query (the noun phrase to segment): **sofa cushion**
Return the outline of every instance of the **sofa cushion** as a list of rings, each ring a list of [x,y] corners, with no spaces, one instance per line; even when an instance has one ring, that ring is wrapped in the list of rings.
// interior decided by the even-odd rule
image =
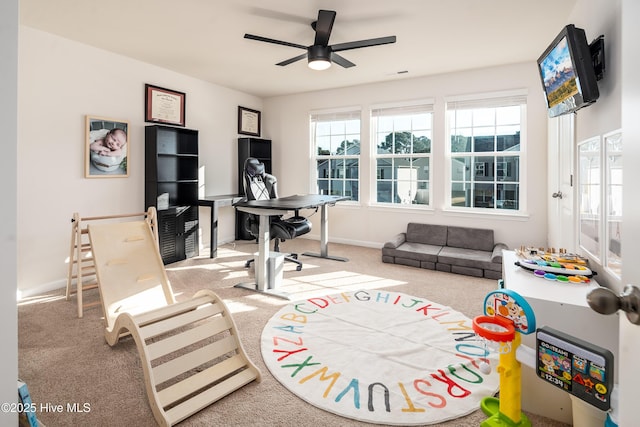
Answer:
[[[392,249],[396,248],[402,244],[406,241],[406,233],[399,233],[390,240],[388,241],[384,244],[384,248],[392,248]]]
[[[450,247],[492,252],[494,247],[494,241],[493,230],[464,227],[449,226],[447,234],[446,245]]]
[[[395,260],[395,264],[402,265],[404,265],[414,267],[420,267],[421,263],[420,261],[413,259],[409,259],[396,257]]]
[[[443,246],[447,243],[447,226],[419,223],[409,223],[407,227],[406,237],[406,241],[409,242],[426,244],[430,245]]]
[[[482,269],[466,267],[456,266],[455,265],[451,267],[451,272],[453,273],[476,277],[483,277],[483,271]]]
[[[508,250],[508,246],[505,244],[501,243],[497,243],[494,248],[492,254],[492,262],[500,265],[502,264],[503,254],[503,250]]]
[[[493,279],[498,280],[502,278],[502,273],[501,271],[485,270],[484,271],[484,277],[485,277],[489,279]]]
[[[382,252],[384,256],[393,256],[397,258],[411,259],[421,261],[436,262],[438,254],[441,250],[441,246],[416,243],[409,242],[405,242],[396,249],[383,247]]]
[[[469,249],[449,247],[443,247],[438,256],[438,262],[447,264],[473,268],[486,269],[492,267],[491,256],[491,252]]]

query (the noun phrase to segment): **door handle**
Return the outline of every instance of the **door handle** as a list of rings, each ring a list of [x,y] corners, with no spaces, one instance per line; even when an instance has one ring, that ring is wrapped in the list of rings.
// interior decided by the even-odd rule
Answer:
[[[559,192],[554,192],[552,195],[553,198],[557,198],[562,199],[563,197],[563,195],[561,191],[557,191]]]
[[[640,289],[632,285],[626,285],[619,296],[609,288],[601,287],[592,290],[587,296],[588,305],[595,311],[602,314],[612,314],[620,310],[624,311],[629,321],[636,325],[640,325]]]

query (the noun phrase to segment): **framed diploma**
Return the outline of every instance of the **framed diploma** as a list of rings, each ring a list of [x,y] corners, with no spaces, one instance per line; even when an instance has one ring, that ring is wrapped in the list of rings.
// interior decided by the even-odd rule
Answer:
[[[254,136],[259,137],[261,128],[261,112],[240,106],[238,108],[238,133],[241,134]]]
[[[145,121],[148,122],[181,126],[185,127],[185,108],[186,94],[184,93],[148,84],[145,84]]]

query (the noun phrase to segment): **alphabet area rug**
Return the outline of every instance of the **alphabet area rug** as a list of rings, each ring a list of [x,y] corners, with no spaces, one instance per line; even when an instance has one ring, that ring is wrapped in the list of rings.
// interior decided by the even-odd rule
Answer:
[[[481,361],[488,361],[493,367],[497,365],[498,355],[490,350],[472,330],[472,320],[451,308],[423,299],[400,293],[382,291],[360,290],[293,302],[280,309],[267,323],[261,335],[261,352],[266,365],[275,378],[294,394],[311,404],[338,415],[366,422],[390,425],[418,425],[433,424],[460,417],[479,409],[482,398],[493,395],[498,391],[499,377],[493,368],[489,374],[483,374],[479,367]]]

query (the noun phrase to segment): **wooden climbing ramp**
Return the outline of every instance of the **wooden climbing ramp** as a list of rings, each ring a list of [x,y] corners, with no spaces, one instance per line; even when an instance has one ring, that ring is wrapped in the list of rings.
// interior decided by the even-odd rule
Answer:
[[[120,338],[130,334],[135,341],[141,359],[149,402],[156,421],[163,426],[174,425],[252,381],[261,381],[260,371],[248,358],[243,348],[233,319],[224,302],[211,290],[198,291],[190,300],[176,302],[148,221],[132,221],[109,224],[89,224],[88,229],[106,324],[105,338],[109,345],[115,346]]]

